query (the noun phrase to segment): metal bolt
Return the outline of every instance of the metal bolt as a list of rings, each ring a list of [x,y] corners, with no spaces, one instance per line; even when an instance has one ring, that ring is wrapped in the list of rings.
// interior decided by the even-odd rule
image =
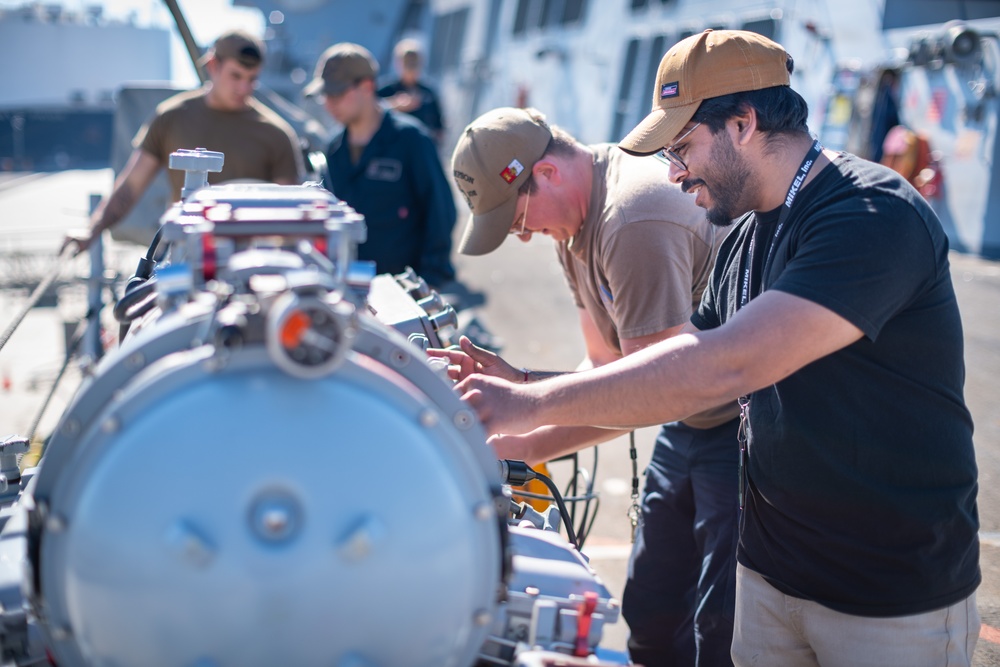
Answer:
[[[455,414],[453,419],[455,426],[460,429],[465,430],[471,427],[475,420],[471,412],[467,410],[460,410]]]
[[[142,368],[145,364],[145,356],[141,352],[137,352],[130,355],[126,360],[125,365],[131,370],[136,370]]]
[[[64,531],[67,527],[67,520],[62,516],[58,514],[52,514],[46,519],[45,526],[48,531],[54,533],[59,533]]]
[[[72,630],[67,626],[62,626],[58,625],[51,628],[51,634],[53,639],[60,642],[69,640],[72,636]]]
[[[194,526],[185,520],[179,520],[169,529],[166,535],[166,541],[171,550],[182,560],[196,567],[204,568],[212,562],[216,550],[213,544]]]
[[[291,540],[298,531],[303,513],[298,500],[289,492],[281,490],[268,490],[261,493],[251,505],[250,514],[251,530],[260,538],[269,542],[281,542]]]
[[[276,536],[284,532],[290,524],[291,516],[282,508],[271,508],[265,512],[261,518],[261,526],[268,532]]]
[[[117,417],[111,416],[104,421],[101,425],[101,428],[104,432],[109,434],[117,432],[120,429],[121,425],[120,421]]]
[[[355,562],[367,558],[375,547],[385,539],[385,528],[381,521],[372,516],[363,516],[337,541],[336,550],[345,561]]]
[[[477,520],[484,521],[490,520],[490,519],[495,517],[495,508],[491,503],[485,502],[481,502],[476,505],[474,509],[474,515]]]
[[[393,365],[399,368],[406,366],[408,364],[410,357],[402,351],[395,348],[390,354],[390,360]]]
[[[489,611],[484,609],[480,609],[475,612],[473,618],[473,622],[478,626],[485,626],[489,624],[492,620],[492,616]]]
[[[426,428],[431,428],[437,425],[438,421],[438,416],[435,411],[428,409],[421,412],[419,416],[419,423]]]
[[[64,434],[70,437],[75,437],[80,433],[81,427],[80,421],[76,419],[68,419],[63,425],[62,430]]]

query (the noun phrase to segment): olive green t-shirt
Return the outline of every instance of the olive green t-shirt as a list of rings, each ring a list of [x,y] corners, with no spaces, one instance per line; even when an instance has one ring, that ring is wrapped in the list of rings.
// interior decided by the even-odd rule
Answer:
[[[272,182],[302,183],[304,168],[297,137],[291,127],[279,116],[252,98],[245,110],[233,112],[211,109],[206,103],[204,89],[174,95],[157,106],[155,117],[140,129],[133,141],[133,145],[156,157],[164,168],[168,168],[170,154],[179,149],[203,148],[224,153],[225,157],[222,172],[208,174],[209,184],[245,179]],[[179,201],[184,181],[184,171],[168,170],[173,200]]]
[[[620,339],[647,336],[687,322],[699,303],[713,269],[717,251],[727,231],[709,224],[704,210],[695,205],[693,196],[686,194],[668,180],[668,167],[654,158],[631,157],[610,143],[589,146],[595,155],[591,201],[588,214],[579,232],[571,240],[557,243],[557,252],[577,305],[589,313],[609,348],[621,352]],[[720,424],[739,414],[735,403],[685,419],[687,424],[701,429]]]

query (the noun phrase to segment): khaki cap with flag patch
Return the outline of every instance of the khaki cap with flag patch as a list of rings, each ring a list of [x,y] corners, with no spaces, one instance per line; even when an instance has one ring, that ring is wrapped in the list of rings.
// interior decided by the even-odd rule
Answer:
[[[704,100],[734,93],[789,85],[788,56],[782,46],[754,32],[710,29],[677,42],[663,57],[658,68],[651,112],[619,143],[619,147],[632,154],[648,155],[668,146],[690,120]]]
[[[484,255],[500,247],[513,224],[519,187],[531,176],[533,166],[544,154],[552,137],[551,131],[537,111],[506,107],[485,113],[466,127],[458,141],[452,157],[452,176],[472,213],[458,247],[459,252],[468,255]]]

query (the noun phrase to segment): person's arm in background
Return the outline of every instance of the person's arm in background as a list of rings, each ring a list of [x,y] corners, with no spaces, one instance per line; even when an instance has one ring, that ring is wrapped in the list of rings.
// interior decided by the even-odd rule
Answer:
[[[132,152],[127,163],[118,176],[109,196],[103,199],[91,217],[88,231],[81,234],[70,233],[64,241],[63,247],[75,242],[79,252],[85,251],[104,230],[109,229],[126,217],[146,191],[162,166],[156,157],[140,148],[136,148]]]
[[[410,113],[419,107],[421,102],[420,98],[406,91],[404,85],[400,82],[396,82],[382,87],[377,91],[377,95],[381,100],[382,104],[387,108],[406,113]]]

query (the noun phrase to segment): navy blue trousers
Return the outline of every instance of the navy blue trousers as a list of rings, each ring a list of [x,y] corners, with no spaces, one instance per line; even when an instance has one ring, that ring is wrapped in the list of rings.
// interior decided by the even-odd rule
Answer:
[[[629,651],[632,662],[650,667],[687,666],[709,667],[733,665],[730,656],[734,624],[736,553],[738,538],[738,418],[711,429],[695,429],[680,423],[664,424],[658,436],[647,472],[642,505],[642,519],[631,557],[623,599],[623,615],[630,628]]]

